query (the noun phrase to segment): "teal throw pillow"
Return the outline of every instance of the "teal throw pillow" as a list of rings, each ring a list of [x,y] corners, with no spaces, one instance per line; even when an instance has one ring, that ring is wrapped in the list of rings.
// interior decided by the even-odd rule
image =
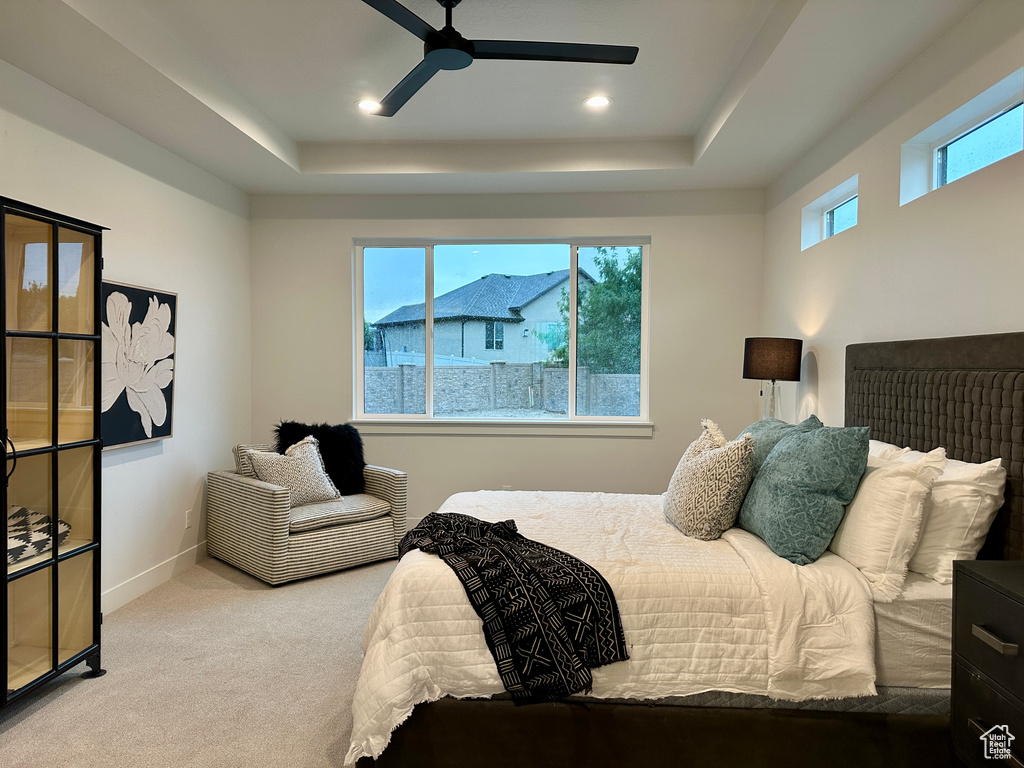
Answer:
[[[843,517],[846,505],[852,501],[867,464],[869,435],[867,427],[832,428],[820,427],[806,432],[791,432],[782,438],[769,453],[748,492],[738,518],[739,526],[763,539],[776,554],[800,566],[814,562],[828,547]]]
[[[752,434],[754,441],[753,470],[755,474],[759,471],[766,458],[779,441],[788,434],[795,432],[806,432],[823,427],[822,422],[813,414],[798,424],[793,424],[774,418],[765,418],[749,426],[740,432],[737,439],[744,434]]]

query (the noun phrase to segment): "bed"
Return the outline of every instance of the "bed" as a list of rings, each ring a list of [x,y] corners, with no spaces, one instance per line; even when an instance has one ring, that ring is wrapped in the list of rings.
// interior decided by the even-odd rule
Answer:
[[[944,764],[947,760],[950,586],[911,576],[894,602],[875,602],[852,566],[830,552],[808,567],[786,567],[756,536],[735,528],[716,542],[696,542],[683,537],[664,521],[659,496],[485,492],[453,496],[442,509],[490,520],[515,518],[523,534],[575,554],[598,568],[614,586],[631,646],[631,660],[595,670],[593,691],[559,702],[515,708],[505,697],[461,586],[431,555],[413,551],[404,558],[373,614],[364,643],[367,654],[354,701],[353,742],[345,762],[400,766],[564,764],[569,761],[600,765],[696,765],[726,759],[745,765],[820,765],[822,752],[840,750],[850,764]],[[944,445],[950,458],[976,462],[1002,457],[1007,473],[1005,500],[982,551],[987,556],[1021,559],[1021,487],[1024,446],[1024,333],[856,345],[847,349],[846,426],[868,426],[874,439],[925,451]],[[698,600],[699,610],[680,621],[679,600]],[[619,567],[635,554],[642,541],[644,569]],[[665,574],[688,570],[686,578],[671,580]],[[711,667],[717,672],[711,685],[702,673]],[[699,578],[714,567],[715,580]],[[554,516],[537,511],[560,508]]]

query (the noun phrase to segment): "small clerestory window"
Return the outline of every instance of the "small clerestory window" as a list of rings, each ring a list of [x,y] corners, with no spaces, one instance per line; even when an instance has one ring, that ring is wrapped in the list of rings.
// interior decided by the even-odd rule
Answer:
[[[1024,149],[1024,103],[1018,103],[972,128],[953,140],[937,148],[935,155],[935,187],[943,186]]]
[[[951,183],[1024,150],[1024,68],[1020,68],[902,144],[900,172],[900,205],[904,205],[934,190]]]
[[[847,200],[826,211],[824,218],[824,238],[828,238],[853,226],[857,223],[857,216],[858,196],[855,195]]]
[[[859,175],[854,175],[816,199],[802,209],[801,232],[801,251],[820,242],[855,226],[858,221],[858,203]]]

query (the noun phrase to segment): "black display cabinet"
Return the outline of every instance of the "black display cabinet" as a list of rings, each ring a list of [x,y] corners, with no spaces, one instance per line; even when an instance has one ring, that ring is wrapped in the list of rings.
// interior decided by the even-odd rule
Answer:
[[[7,543],[6,584],[0,602],[5,638],[3,657],[6,680],[2,702],[5,706],[82,662],[88,665],[87,677],[104,674],[100,664],[101,398],[101,355],[100,296],[102,227],[0,197],[0,314],[6,351],[0,370],[0,387],[3,393],[2,428],[6,468],[0,528]]]

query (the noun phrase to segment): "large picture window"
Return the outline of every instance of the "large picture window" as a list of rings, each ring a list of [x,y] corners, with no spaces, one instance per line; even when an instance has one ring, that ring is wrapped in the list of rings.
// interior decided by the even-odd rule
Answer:
[[[648,243],[640,241],[609,241],[357,243],[354,308],[362,322],[362,345],[356,361],[356,413],[358,418],[457,419],[493,421],[556,420],[647,421],[647,317]]]

